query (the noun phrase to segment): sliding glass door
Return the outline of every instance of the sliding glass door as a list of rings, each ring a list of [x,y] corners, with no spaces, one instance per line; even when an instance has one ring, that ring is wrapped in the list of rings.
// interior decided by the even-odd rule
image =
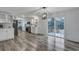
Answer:
[[[48,44],[49,48],[48,46],[49,50],[55,49],[53,50],[59,50],[57,51],[62,50],[64,50],[64,17],[56,17],[54,18],[49,18],[48,21]]]

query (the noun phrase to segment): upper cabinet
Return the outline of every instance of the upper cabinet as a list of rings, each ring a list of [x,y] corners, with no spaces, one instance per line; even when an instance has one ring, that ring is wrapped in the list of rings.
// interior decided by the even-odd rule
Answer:
[[[13,21],[13,16],[9,13],[4,12],[0,12],[0,23],[3,23],[8,22],[8,23]]]

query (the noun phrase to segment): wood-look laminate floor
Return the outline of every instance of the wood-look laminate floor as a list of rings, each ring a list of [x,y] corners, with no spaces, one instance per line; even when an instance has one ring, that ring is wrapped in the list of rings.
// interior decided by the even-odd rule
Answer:
[[[0,41],[0,51],[79,51],[79,44],[77,43],[76,43],[69,41],[65,41],[64,43],[64,39],[60,38],[55,38],[50,36],[38,35],[32,34],[25,32],[19,32],[19,35],[17,36],[14,37],[16,38],[4,41]]]
[[[25,32],[20,32],[18,36],[17,36],[13,39],[8,40],[4,41],[1,41],[0,44],[0,51],[46,51],[48,49],[47,44],[47,37],[46,36],[36,35]]]
[[[78,42],[74,42],[69,40],[65,40],[65,50],[68,51],[79,51],[79,43]]]

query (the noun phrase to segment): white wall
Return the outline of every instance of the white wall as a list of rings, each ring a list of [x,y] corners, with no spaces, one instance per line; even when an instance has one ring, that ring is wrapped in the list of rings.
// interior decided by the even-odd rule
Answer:
[[[48,20],[47,19],[43,20],[39,17],[39,26],[38,33],[47,35],[48,33]]]
[[[79,8],[76,8],[76,9],[65,11],[63,11],[58,13],[54,13],[53,16],[54,17],[64,16],[65,18],[65,25],[64,23],[65,27],[65,39],[74,41],[79,42]]]

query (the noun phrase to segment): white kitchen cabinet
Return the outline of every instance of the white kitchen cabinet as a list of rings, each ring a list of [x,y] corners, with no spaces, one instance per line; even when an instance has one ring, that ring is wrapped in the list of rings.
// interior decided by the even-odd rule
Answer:
[[[14,38],[14,29],[12,28],[8,28],[4,29],[0,29],[0,41],[2,41],[12,39]]]

